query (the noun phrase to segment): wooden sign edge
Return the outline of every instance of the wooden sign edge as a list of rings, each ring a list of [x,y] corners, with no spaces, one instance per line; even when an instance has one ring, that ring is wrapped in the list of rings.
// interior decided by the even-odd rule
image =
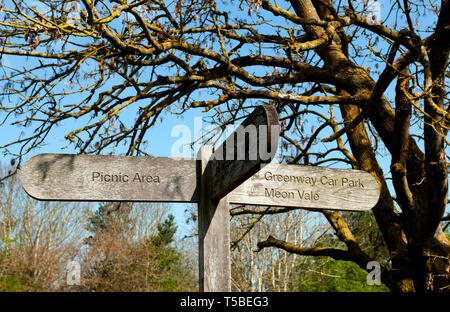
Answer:
[[[284,208],[299,209],[311,210],[316,211],[325,210],[359,212],[369,211],[375,207],[379,203],[381,193],[380,186],[377,179],[375,178],[373,174],[364,170],[357,169],[341,168],[334,168],[326,167],[312,166],[314,168],[319,168],[325,171],[337,171],[344,172],[342,171],[353,172],[359,172],[357,173],[370,176],[374,183],[373,184],[377,185],[376,190],[376,196],[377,200],[373,202],[375,203],[369,208],[362,209],[334,208],[326,208],[295,206],[287,206],[282,204],[276,205],[278,204],[256,204],[244,203],[234,200],[232,192],[231,191],[228,200],[230,204],[239,205],[257,206],[274,207]],[[299,165],[295,164],[281,164],[269,163],[262,166],[260,170],[264,168],[267,165],[279,165],[300,167],[311,168],[311,166]]]
[[[23,182],[28,180],[23,178],[23,174],[32,163],[32,162],[41,157],[48,155],[68,157],[76,157],[80,156],[95,157],[109,158],[110,157],[124,157],[132,159],[137,157],[142,158],[161,158],[175,160],[179,160],[195,162],[195,170],[197,179],[199,179],[201,168],[201,164],[200,160],[194,158],[155,156],[139,156],[117,155],[103,155],[81,154],[59,153],[41,153],[31,157],[24,163],[19,172],[19,180],[22,188],[28,196],[36,200],[50,202],[48,201],[73,202],[125,202],[148,203],[154,202],[155,203],[199,203],[200,198],[198,186],[194,193],[195,197],[190,200],[183,201],[183,200],[172,201],[160,200],[153,200],[139,199],[135,200],[115,199],[112,200],[107,198],[103,199],[78,199],[60,197],[62,198],[46,198],[33,195],[33,191],[31,193],[27,187],[31,186]]]
[[[272,146],[272,127],[274,126],[279,127],[279,118],[275,106],[271,105],[259,105],[254,110],[239,126],[246,126],[250,124],[249,118],[250,120],[254,114],[256,117],[262,109],[265,119],[265,126],[267,126],[267,140],[266,145],[272,153],[267,160],[259,160],[255,163],[236,180],[225,184],[225,189],[217,189],[217,184],[213,178],[212,198],[217,200],[225,196],[260,170],[261,164],[266,164],[271,162],[275,157],[279,140],[279,135],[276,136],[275,146]],[[207,166],[209,170],[219,170],[216,165],[212,169],[214,161],[212,157]],[[214,151],[214,153],[219,150],[223,150],[225,144],[228,138],[226,138],[224,142]],[[247,179],[243,180],[242,177],[248,175]],[[234,131],[230,136],[234,135]],[[253,162],[255,160],[249,160]]]

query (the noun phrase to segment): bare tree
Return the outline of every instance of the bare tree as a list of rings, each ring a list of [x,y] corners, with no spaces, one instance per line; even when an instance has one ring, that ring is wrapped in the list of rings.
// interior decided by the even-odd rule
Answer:
[[[381,197],[373,212],[390,254],[391,266],[383,268],[382,281],[394,291],[436,291],[449,289],[448,267],[449,241],[442,231],[441,223],[448,203],[447,134],[449,125],[448,86],[449,20],[449,1],[397,1],[384,4],[382,20],[377,18],[374,2],[315,0],[291,0],[280,3],[268,0],[248,1],[183,0],[101,1],[82,0],[77,12],[72,11],[68,1],[45,0],[30,2],[12,0],[5,2],[1,9],[0,36],[2,40],[3,78],[2,125],[8,121],[23,127],[24,133],[1,147],[3,151],[12,153],[19,159],[46,141],[47,136],[58,125],[77,120],[64,137],[81,153],[111,153],[124,143],[128,155],[146,154],[147,132],[166,111],[181,114],[189,109],[204,108],[221,127],[245,117],[250,108],[263,102],[274,104],[281,115],[283,146],[290,151],[286,161],[312,165],[338,164],[367,171],[377,179],[381,190]],[[363,268],[373,259],[362,250],[344,217],[337,212],[322,212],[347,249],[325,248],[304,248],[272,236],[260,243],[260,248],[277,247],[292,253],[327,256],[353,261]],[[126,110],[135,114],[137,119],[130,121],[123,117]],[[382,155],[390,155],[390,167],[383,166]]]
[[[22,290],[41,291],[57,290],[65,282],[66,274],[65,268],[68,262],[74,260],[78,254],[83,239],[87,233],[85,229],[87,205],[78,203],[48,202],[39,202],[29,197],[23,190],[18,180],[18,176],[14,175],[8,179],[4,180],[0,189],[0,237],[2,241],[1,248],[5,256],[0,264],[0,278],[13,278],[19,280]],[[12,168],[1,167],[3,175]]]
[[[232,209],[233,216],[231,225],[232,241],[232,287],[239,291],[255,291],[259,292],[266,291],[293,291],[297,289],[300,273],[297,268],[305,259],[296,254],[287,252],[281,249],[273,250],[265,249],[258,253],[256,247],[257,243],[273,233],[284,240],[303,247],[315,245],[317,239],[332,229],[316,212],[310,212],[303,210],[295,210],[282,214],[267,214],[271,210],[266,210],[264,214],[257,215],[245,213],[237,206]]]

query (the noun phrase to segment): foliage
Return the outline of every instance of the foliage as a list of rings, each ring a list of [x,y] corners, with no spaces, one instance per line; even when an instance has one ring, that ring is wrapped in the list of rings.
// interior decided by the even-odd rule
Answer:
[[[21,282],[15,275],[11,275],[11,272],[5,272],[5,266],[8,265],[11,258],[11,249],[16,241],[15,239],[0,237],[1,244],[0,251],[0,272],[3,274],[0,274],[0,291],[12,292],[21,291],[23,290],[23,286]]]
[[[105,217],[105,211],[107,207],[105,204],[101,204],[91,217],[89,219],[89,225],[88,223],[87,229],[91,232],[95,233],[100,232],[106,230],[106,224],[104,219]]]
[[[169,215],[165,221],[157,225],[158,234],[154,237],[152,241],[155,246],[166,246],[170,244],[174,241],[174,236],[177,230],[177,227],[172,214],[169,214]]]
[[[84,266],[86,269],[82,275],[82,280],[81,291],[187,291],[192,290],[196,287],[195,282],[196,279],[191,276],[188,268],[184,267],[179,252],[173,248],[162,248],[154,246],[151,242],[132,242],[109,237],[105,234],[102,234],[97,241],[90,246],[89,252],[83,260]]]
[[[379,285],[368,285],[366,280],[367,272],[360,268],[354,263],[346,261],[342,261],[330,260],[329,258],[317,257],[313,259],[311,257],[307,257],[307,261],[298,268],[299,272],[298,279],[298,286],[297,291],[312,292],[385,292],[390,290],[383,284]]]
[[[9,276],[3,277],[0,281],[0,291],[5,292],[22,292],[24,287],[23,286],[21,282],[18,278],[14,276],[8,275]]]
[[[161,222],[157,224],[157,231],[154,236],[138,238],[130,225],[133,221],[129,213],[132,209],[129,204],[101,204],[95,212],[89,219],[88,227],[94,234],[87,240],[88,248],[83,258],[83,266],[85,270],[82,276],[82,284],[79,290],[84,291],[185,291],[192,290],[196,287],[195,282],[196,278],[191,275],[191,270],[182,263],[181,252],[171,245],[174,241],[177,228],[174,221],[174,216],[170,214]],[[122,211],[124,206],[128,209],[128,213]]]
[[[385,262],[389,257],[389,253],[387,247],[374,216],[371,212],[350,212],[344,214],[344,216],[348,222],[356,239],[357,239],[362,250],[367,253],[368,256],[381,263]]]
[[[106,231],[113,232],[117,234],[121,233],[126,234],[133,230],[133,222],[136,221],[136,216],[131,216],[130,213],[134,206],[130,203],[100,203],[98,208],[88,219],[88,224],[86,229],[95,234]]]

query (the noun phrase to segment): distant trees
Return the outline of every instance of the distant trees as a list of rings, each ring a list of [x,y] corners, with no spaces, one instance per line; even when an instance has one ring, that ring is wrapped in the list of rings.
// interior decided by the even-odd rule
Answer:
[[[298,267],[298,277],[296,290],[303,292],[386,292],[390,290],[384,284],[378,285],[367,285],[367,273],[355,264],[351,262],[334,260],[327,257],[305,257],[305,261]]]
[[[59,289],[65,282],[66,273],[64,268],[70,260],[74,259],[78,252],[80,243],[85,233],[84,227],[87,205],[78,203],[46,202],[39,202],[31,198],[23,192],[17,174],[1,182],[0,189],[0,291],[49,291]],[[12,168],[0,167],[1,174],[6,174]]]
[[[367,284],[367,272],[351,262],[335,260],[328,257],[300,256],[294,250],[270,249],[258,249],[258,243],[272,233],[276,233],[277,238],[302,248],[301,253],[312,247],[317,248],[333,246],[334,248],[344,250],[345,245],[334,237],[331,226],[320,218],[320,213],[306,210],[292,210],[283,214],[267,214],[269,210],[259,209],[260,213],[246,214],[241,214],[241,208],[237,206],[231,210],[232,217],[232,286],[235,291],[321,291],[325,292],[344,291],[389,291],[384,284],[371,286]],[[389,262],[387,250],[372,214],[367,213],[344,213],[345,217],[349,220],[355,234],[361,241],[362,248],[374,259],[385,265]]]
[[[84,268],[81,287],[76,289],[87,291],[186,291],[195,290],[197,286],[197,277],[192,274],[192,269],[186,266],[176,245],[171,245],[175,240],[176,226],[173,215],[169,215],[162,221],[162,217],[166,216],[167,207],[124,203],[101,204],[98,209],[90,218],[88,227],[92,234],[86,241],[87,245],[80,262]],[[159,218],[152,232],[143,236],[139,231],[148,220],[154,222]]]
[[[151,205],[122,203],[102,204],[94,211],[91,204],[60,202],[37,202],[24,193],[16,175],[13,175],[0,184],[0,291],[59,291],[64,290],[87,291],[184,291],[195,290],[197,286],[196,268],[192,270],[190,261],[184,261],[186,252],[175,236],[177,229],[173,215],[168,215],[168,206],[155,204]],[[71,261],[77,261],[80,265],[80,285],[67,285],[67,264]],[[1,167],[1,175],[6,175],[11,168]]]
[[[319,291],[338,292],[345,291],[370,292],[389,291],[388,287],[379,280],[379,285],[369,285],[367,281],[368,276],[367,272],[351,261],[336,260],[329,257],[306,257],[303,262],[298,265],[298,276],[297,291]],[[379,229],[371,212],[346,212],[342,214],[348,221],[353,233],[360,243],[361,247],[369,256],[380,264],[380,268],[389,266],[390,260],[388,250],[383,240]],[[324,247],[333,246],[337,248],[345,248],[345,244],[338,240],[329,230],[321,233],[313,246],[320,247]]]
[[[257,243],[265,238],[271,233],[277,233],[278,237],[289,240],[300,245],[312,244],[316,237],[309,236],[324,225],[311,213],[297,210],[285,214],[271,215],[252,215],[244,214],[232,215],[238,208],[231,209],[232,216],[231,230],[232,274],[232,284],[233,290],[240,291],[296,291],[298,276],[297,267],[305,260],[297,255],[288,253],[282,250],[264,250],[257,252]],[[312,223],[313,219],[318,220],[317,224]]]

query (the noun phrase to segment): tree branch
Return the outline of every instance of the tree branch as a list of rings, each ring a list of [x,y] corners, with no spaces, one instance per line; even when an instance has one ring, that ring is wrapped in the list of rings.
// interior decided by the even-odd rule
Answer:
[[[290,253],[293,253],[304,256],[327,256],[331,257],[336,260],[340,260],[351,261],[352,258],[349,252],[344,250],[332,248],[321,247],[309,248],[297,246],[287,242],[277,239],[270,235],[265,241],[258,242],[257,247],[258,249],[254,252],[258,252],[265,248],[272,247],[276,247],[284,250]]]

